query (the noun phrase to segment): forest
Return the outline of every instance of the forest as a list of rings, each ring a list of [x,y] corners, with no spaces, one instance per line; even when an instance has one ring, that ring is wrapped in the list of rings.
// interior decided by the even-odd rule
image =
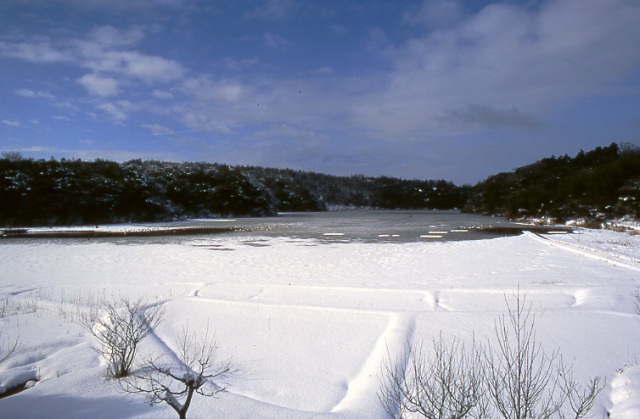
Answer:
[[[546,217],[561,223],[574,217],[596,222],[628,216],[640,219],[640,149],[630,144],[620,145],[613,143],[606,147],[598,147],[588,152],[581,151],[573,158],[566,155],[558,157],[553,156],[514,170],[492,176],[474,186],[464,206],[464,211],[486,214],[505,216],[512,219]]]
[[[416,180],[358,175],[339,176],[296,170],[197,162],[175,163],[171,162],[132,160],[121,163],[105,160],[85,161],[73,159],[31,159],[14,152],[4,152],[0,158],[0,226],[71,225],[162,221],[225,216],[263,216],[292,211],[322,211],[348,209],[458,210],[489,215],[501,215],[511,218],[548,217],[560,222],[576,217],[597,220],[630,215],[640,219],[640,150],[635,146],[613,144],[574,156],[550,157],[512,171],[498,174],[474,185],[456,185],[446,180]]]

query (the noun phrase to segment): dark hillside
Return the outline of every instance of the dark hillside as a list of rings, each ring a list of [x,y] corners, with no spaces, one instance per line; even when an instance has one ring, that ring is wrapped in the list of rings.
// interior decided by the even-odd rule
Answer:
[[[614,143],[606,147],[599,147],[586,153],[582,151],[572,158],[568,156],[546,158],[508,173],[501,173],[490,177],[474,186],[472,194],[465,207],[466,211],[488,214],[500,214],[511,218],[530,217],[550,217],[559,221],[580,217],[592,220],[599,220],[631,215],[640,218],[640,149],[630,146],[621,147]]]
[[[264,215],[273,213],[267,195],[252,183],[238,170],[225,165],[202,163],[186,163],[182,164],[151,161],[129,161],[121,164],[109,161],[99,160],[88,162],[77,160],[64,160],[0,159],[0,225],[16,226],[45,225],[67,225],[169,220],[174,219],[227,215],[236,216]]]
[[[91,161],[71,160],[41,160],[25,159],[14,153],[6,153],[0,160],[0,226],[68,225],[155,221],[225,216],[256,216],[271,215],[281,211],[320,211],[339,208],[433,209],[461,208],[467,199],[462,190],[450,182],[374,178],[359,176],[341,177],[301,171],[255,167],[234,167],[213,163],[177,163],[134,160],[121,163],[102,160]]]
[[[560,221],[575,217],[597,220],[630,215],[640,218],[640,149],[628,146],[611,145],[574,156],[550,157],[512,171],[492,176],[474,186],[458,186],[444,180],[410,180],[388,177],[336,176],[304,171],[246,166],[231,166],[214,163],[177,163],[135,160],[119,163],[103,160],[90,161],[72,160],[43,160],[25,159],[17,153],[4,153],[0,159],[0,226],[67,225],[156,221],[225,216],[260,216],[293,211],[321,211],[348,208],[463,210],[490,215],[503,215],[511,218],[532,217],[550,217]]]

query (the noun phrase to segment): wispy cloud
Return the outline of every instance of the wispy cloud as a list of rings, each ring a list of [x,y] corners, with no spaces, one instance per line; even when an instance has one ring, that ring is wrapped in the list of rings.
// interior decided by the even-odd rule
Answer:
[[[189,96],[201,100],[209,102],[216,101],[233,102],[237,102],[250,94],[250,88],[235,80],[216,80],[209,76],[200,76],[189,78],[184,81],[182,85],[182,91]]]
[[[0,120],[1,123],[8,126],[17,128],[21,126],[21,124],[19,121],[15,120],[7,119],[2,119],[4,120]]]
[[[166,135],[177,141],[179,134],[188,131],[191,153],[198,158],[205,148],[213,159],[279,164],[283,162],[337,170],[339,164],[353,165],[343,171],[387,171],[384,161],[393,161],[395,172],[421,173],[426,164],[442,167],[461,155],[463,139],[484,138],[494,152],[510,146],[495,137],[531,139],[556,128],[562,115],[572,117],[575,107],[625,95],[637,95],[637,76],[640,72],[640,6],[635,0],[548,0],[469,3],[461,0],[412,0],[407,11],[396,2],[375,2],[358,7],[343,1],[313,6],[286,0],[261,0],[227,7],[217,2],[215,14],[195,14],[209,7],[196,0],[15,0],[49,8],[64,6],[84,17],[103,12],[108,18],[60,29],[26,30],[17,27],[0,35],[0,59],[14,58],[32,73],[8,87],[9,96],[48,100],[55,114],[37,115],[43,132],[51,118],[74,121],[67,126],[79,128],[75,140],[94,129],[96,121],[110,121],[102,135],[115,138],[127,129],[143,135]],[[140,24],[103,25],[134,11],[156,11]],[[27,129],[31,115],[6,112],[0,126]],[[471,145],[457,171],[474,159],[481,147]],[[445,159],[445,144],[456,145]],[[312,14],[326,8],[325,15]],[[12,6],[0,5],[0,12]],[[391,9],[395,15],[381,15]],[[212,24],[222,18],[225,24]]]
[[[456,0],[426,0],[420,5],[411,7],[404,15],[404,19],[409,23],[415,25],[426,25],[433,29],[443,28],[451,25],[457,23],[464,18],[464,9],[461,3]]]
[[[156,56],[149,55],[135,51],[95,51],[85,56],[82,65],[94,71],[101,73],[111,73],[137,79],[147,84],[164,83],[178,79],[183,76],[185,71],[182,65],[175,61]]]
[[[104,48],[123,47],[134,45],[143,39],[145,35],[143,28],[139,26],[135,26],[124,30],[121,30],[109,25],[96,27],[89,32],[87,36],[87,42],[100,46]]]
[[[102,77],[95,74],[87,74],[76,80],[77,82],[88,90],[91,94],[103,97],[114,96],[118,94],[118,81],[109,77]]]
[[[498,128],[519,128],[532,129],[536,128],[540,125],[535,118],[524,115],[522,112],[515,108],[507,109],[499,109],[483,105],[478,105],[470,104],[465,110],[457,111],[459,110],[449,112],[446,118],[455,124],[476,124],[481,127]]]
[[[284,37],[270,32],[266,32],[263,37],[265,45],[271,48],[281,48],[286,47],[291,43]]]
[[[171,99],[175,96],[172,93],[167,91],[158,89],[154,89],[152,93],[152,96],[159,99]]]
[[[141,127],[146,129],[150,131],[152,134],[157,135],[164,135],[173,134],[175,131],[159,124],[141,124]]]
[[[261,5],[247,13],[247,17],[256,19],[275,20],[281,20],[288,16],[294,7],[294,3],[290,0],[265,0]]]
[[[16,58],[36,63],[58,63],[63,62],[75,64],[83,68],[87,68],[100,75],[123,76],[149,84],[170,82],[181,78],[185,73],[185,68],[179,63],[173,60],[158,56],[146,54],[132,48],[144,38],[144,32],[141,27],[134,27],[126,29],[120,29],[109,26],[100,26],[90,31],[85,38],[62,38],[54,41],[46,37],[34,36],[23,39],[10,41],[4,40],[0,41],[0,55]]]
[[[545,3],[537,10],[501,3],[489,5],[476,14],[460,18],[456,16],[455,24],[380,50],[393,66],[382,89],[366,96],[354,114],[356,123],[373,128],[371,132],[384,137],[403,138],[427,138],[442,135],[467,135],[487,127],[531,128],[563,104],[578,98],[598,94],[615,94],[617,84],[640,67],[640,50],[636,47],[640,42],[640,8],[628,1],[618,0],[608,2],[560,0]],[[443,3],[455,6],[450,0]]]
[[[139,109],[139,106],[133,103],[128,100],[119,100],[114,102],[107,102],[99,104],[97,108],[105,112],[111,116],[114,120],[118,122],[122,122],[126,121],[129,117],[129,113],[133,112]]]
[[[4,41],[0,40],[0,55],[20,59],[34,63],[47,63],[70,62],[74,61],[73,57],[67,51],[61,50],[52,45],[51,40],[46,37],[38,37],[24,41]]]
[[[30,98],[38,98],[51,99],[55,99],[54,95],[48,92],[40,91],[36,91],[29,89],[18,89],[14,91],[16,92],[15,93],[20,96]]]

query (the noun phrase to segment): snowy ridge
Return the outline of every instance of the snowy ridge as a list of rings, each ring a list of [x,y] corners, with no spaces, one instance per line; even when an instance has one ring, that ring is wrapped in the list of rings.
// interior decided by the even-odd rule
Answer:
[[[354,413],[370,409],[378,404],[377,393],[379,386],[378,378],[380,373],[380,369],[384,359],[394,359],[405,350],[407,343],[412,341],[415,324],[415,317],[408,315],[393,315],[385,332],[380,336],[358,375],[349,382],[346,395],[332,410],[332,412],[350,411]],[[377,415],[382,416],[384,411],[381,407]]]
[[[600,249],[583,245],[579,245],[574,243],[570,243],[566,241],[560,241],[556,239],[557,235],[553,238],[528,231],[523,233],[528,237],[544,242],[552,246],[573,252],[588,257],[600,260],[619,266],[638,271],[640,271],[640,258],[634,258],[618,254],[613,254],[605,250]]]

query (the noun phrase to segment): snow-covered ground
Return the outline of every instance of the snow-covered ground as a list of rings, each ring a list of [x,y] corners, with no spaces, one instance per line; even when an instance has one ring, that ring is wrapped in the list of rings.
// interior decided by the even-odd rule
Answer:
[[[161,303],[167,308],[161,325],[143,341],[143,353],[160,353],[175,349],[174,339],[187,324],[191,331],[215,330],[221,359],[231,359],[237,368],[228,391],[217,399],[196,397],[188,415],[192,418],[366,418],[385,417],[377,399],[381,361],[388,356],[395,357],[407,341],[457,336],[462,342],[492,337],[496,318],[507,311],[506,305],[518,288],[534,311],[538,339],[549,352],[558,349],[581,383],[596,375],[608,379],[593,410],[593,417],[640,418],[640,322],[635,315],[634,293],[640,284],[640,235],[581,229],[577,234],[540,236],[532,234],[487,240],[398,243],[367,243],[304,239],[214,236],[146,244],[93,240],[6,240],[0,243],[0,339],[6,345],[19,338],[18,351],[0,366],[0,385],[7,387],[30,378],[40,380],[24,392],[0,399],[1,418],[159,418],[176,416],[170,408],[160,405],[149,407],[143,398],[122,393],[114,381],[104,378],[105,364],[96,351],[97,341],[77,324],[80,315],[103,301],[114,301],[123,296]]]

